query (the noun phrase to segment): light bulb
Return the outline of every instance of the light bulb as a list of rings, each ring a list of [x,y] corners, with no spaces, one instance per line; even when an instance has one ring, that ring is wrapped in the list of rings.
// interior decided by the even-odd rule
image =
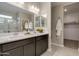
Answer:
[[[64,11],[67,12],[67,9],[65,7]]]

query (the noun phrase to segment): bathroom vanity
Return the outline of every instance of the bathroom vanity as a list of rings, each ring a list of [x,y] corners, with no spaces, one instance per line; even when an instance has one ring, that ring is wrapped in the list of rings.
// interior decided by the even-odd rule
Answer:
[[[48,32],[47,29],[48,28],[47,25],[46,21],[48,19],[39,14],[41,11],[38,7],[39,10],[38,15],[32,11],[29,10],[29,8],[23,8],[27,6],[26,4],[28,3],[24,3],[24,5],[21,5],[24,7],[18,7],[20,6],[19,4],[21,3],[17,2],[19,3],[8,3],[2,2],[4,3],[0,3],[0,56],[38,56],[45,52],[48,48],[48,33],[45,32]],[[21,32],[24,32],[22,31],[28,32],[25,34]],[[32,33],[30,32],[35,32],[31,34],[26,34],[28,33]],[[30,7],[29,5],[31,4],[28,4],[28,7]],[[8,34],[8,35],[6,34],[7,32]],[[36,30],[38,29],[39,31]],[[32,7],[32,4],[31,5]],[[37,8],[37,5],[36,6]],[[37,32],[39,33],[36,33]],[[10,34],[11,33],[13,34]]]
[[[21,39],[15,40],[14,38],[14,41],[9,41],[11,40],[13,39],[11,39],[5,42],[5,39],[4,42],[0,43],[0,55],[3,56],[38,56],[45,52],[48,48],[48,34],[44,34],[42,35],[34,35],[36,36],[31,35],[28,37]]]

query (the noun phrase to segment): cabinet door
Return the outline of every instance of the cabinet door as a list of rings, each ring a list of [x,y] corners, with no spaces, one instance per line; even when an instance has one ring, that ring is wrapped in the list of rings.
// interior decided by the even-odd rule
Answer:
[[[19,47],[5,52],[3,52],[3,56],[23,56],[23,47]]]
[[[36,41],[36,55],[38,56],[45,52],[47,50],[48,46],[48,37],[46,36],[42,36],[41,38],[41,36],[37,38]]]
[[[35,56],[35,43],[33,42],[29,44],[24,46],[24,56]]]
[[[1,50],[2,48],[0,44],[0,57],[2,54],[1,55]]]

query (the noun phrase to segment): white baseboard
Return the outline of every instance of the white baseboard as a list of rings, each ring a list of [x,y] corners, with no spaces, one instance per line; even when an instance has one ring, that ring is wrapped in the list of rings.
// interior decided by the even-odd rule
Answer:
[[[60,47],[64,47],[64,45],[56,44],[57,43],[52,43],[52,45],[59,46]]]

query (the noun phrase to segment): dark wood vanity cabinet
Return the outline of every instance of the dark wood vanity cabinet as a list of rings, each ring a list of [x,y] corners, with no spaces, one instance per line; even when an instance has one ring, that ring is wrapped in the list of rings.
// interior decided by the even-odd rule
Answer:
[[[32,43],[24,46],[24,56],[35,56],[35,46],[33,42]]]
[[[1,55],[1,50],[2,50],[0,45],[0,57]]]
[[[42,35],[44,36],[40,36],[36,37],[36,56],[38,56],[45,52],[47,50],[48,46],[48,35]]]
[[[1,52],[4,54],[1,55],[6,56],[23,56],[23,47],[18,47],[16,48],[5,52]]]
[[[0,45],[1,47],[1,54],[0,55],[3,56],[28,56],[35,55],[35,38],[31,37],[33,38],[29,38],[17,41],[3,44]]]
[[[48,35],[42,35],[40,36],[34,37],[21,40],[12,42],[4,43],[5,44],[0,44],[0,56],[36,56],[34,55],[38,56],[45,52],[47,50],[48,46]]]
[[[35,38],[32,38],[33,41],[30,43],[26,45],[24,45],[24,56],[35,56]]]

